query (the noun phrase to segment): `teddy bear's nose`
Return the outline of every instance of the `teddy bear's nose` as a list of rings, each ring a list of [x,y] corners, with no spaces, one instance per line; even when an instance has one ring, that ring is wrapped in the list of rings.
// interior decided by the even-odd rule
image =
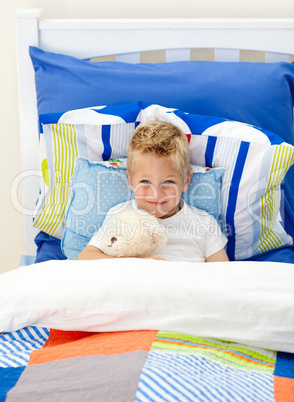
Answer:
[[[112,237],[111,240],[111,242],[112,244],[116,242],[117,240],[117,238],[116,237]]]

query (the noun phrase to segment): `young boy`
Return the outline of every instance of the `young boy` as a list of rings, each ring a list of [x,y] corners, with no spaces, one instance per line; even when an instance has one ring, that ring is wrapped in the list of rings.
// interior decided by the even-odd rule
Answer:
[[[160,219],[160,223],[165,226],[168,239],[166,245],[160,248],[156,255],[147,258],[170,260],[174,261],[178,260],[195,262],[202,261],[210,262],[219,261],[229,261],[224,248],[227,241],[214,217],[204,211],[188,205],[181,198],[181,194],[187,190],[193,173],[190,169],[189,145],[186,135],[177,127],[169,123],[158,121],[149,121],[138,126],[133,135],[129,144],[128,153],[127,173],[131,189],[134,193],[135,199],[118,205],[109,211],[102,226],[92,238],[87,247],[83,250],[77,259],[93,259],[114,258],[103,253],[99,247],[103,232],[111,224],[111,220],[115,213],[122,208],[132,208],[145,210]]]

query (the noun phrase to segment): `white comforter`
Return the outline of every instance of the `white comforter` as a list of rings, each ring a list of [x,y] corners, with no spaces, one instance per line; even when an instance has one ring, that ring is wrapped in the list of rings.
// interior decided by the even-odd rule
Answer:
[[[86,261],[51,261],[20,268],[0,275],[0,331],[4,332],[13,331],[31,325],[67,330],[100,331],[113,331],[147,329],[177,332],[203,337],[212,337],[270,349],[294,353],[294,265],[281,263],[257,262],[203,263],[172,262],[123,258],[114,260]]]

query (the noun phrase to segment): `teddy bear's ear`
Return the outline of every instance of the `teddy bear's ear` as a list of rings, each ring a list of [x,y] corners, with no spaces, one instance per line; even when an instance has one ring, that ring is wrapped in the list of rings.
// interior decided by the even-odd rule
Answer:
[[[111,239],[111,243],[114,244],[117,240],[117,238],[116,237],[112,237]]]

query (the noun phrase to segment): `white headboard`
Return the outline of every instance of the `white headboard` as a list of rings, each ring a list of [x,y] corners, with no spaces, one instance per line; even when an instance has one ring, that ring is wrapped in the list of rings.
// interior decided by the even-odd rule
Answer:
[[[39,191],[39,178],[40,174],[38,156],[38,128],[37,109],[33,69],[28,51],[30,45],[37,46],[44,50],[70,55],[80,58],[87,59],[103,56],[116,55],[116,60],[136,63],[142,61],[141,56],[143,51],[164,50],[165,61],[188,60],[192,57],[190,49],[214,49],[214,61],[240,61],[243,50],[264,51],[264,62],[287,61],[293,61],[294,47],[294,19],[134,19],[44,20],[40,19],[42,10],[23,10],[16,13],[19,101],[21,153],[22,161],[22,176],[17,178],[13,183],[12,193],[22,186],[23,201],[15,206],[20,209],[24,215],[25,245],[26,254],[33,255],[35,251],[34,238],[38,231],[32,227],[32,214]]]

